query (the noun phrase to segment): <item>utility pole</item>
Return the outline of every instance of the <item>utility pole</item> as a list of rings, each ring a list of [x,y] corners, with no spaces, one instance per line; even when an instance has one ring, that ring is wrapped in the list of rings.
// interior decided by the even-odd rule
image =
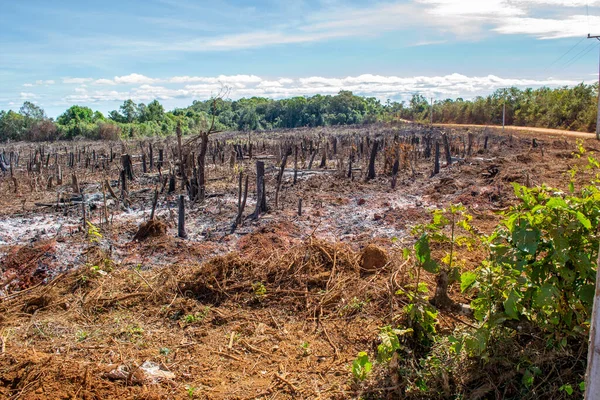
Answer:
[[[596,400],[600,399],[600,289],[599,285],[600,273],[600,252],[597,262],[596,286],[590,326],[590,330],[588,346],[587,369],[585,379],[585,391],[584,400]],[[599,71],[598,106],[596,132],[596,138],[600,141],[600,57],[599,60]],[[595,38],[600,40],[600,35],[593,36],[588,33],[588,38]]]
[[[599,78],[598,99],[598,109],[597,114],[596,133],[596,139],[600,141],[600,56],[599,59]],[[594,38],[600,41],[600,35],[592,35],[588,34],[588,39],[594,39]]]

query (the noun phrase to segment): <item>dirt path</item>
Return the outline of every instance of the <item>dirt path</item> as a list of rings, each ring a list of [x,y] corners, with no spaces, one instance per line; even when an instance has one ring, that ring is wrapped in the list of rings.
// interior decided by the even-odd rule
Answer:
[[[516,131],[529,134],[538,133],[542,133],[552,135],[573,137],[591,139],[595,137],[595,134],[591,133],[544,128],[534,127],[510,126],[506,127],[506,131]],[[434,124],[434,126],[444,127],[465,127],[488,128],[496,129],[501,130],[502,126],[488,125],[462,124]]]

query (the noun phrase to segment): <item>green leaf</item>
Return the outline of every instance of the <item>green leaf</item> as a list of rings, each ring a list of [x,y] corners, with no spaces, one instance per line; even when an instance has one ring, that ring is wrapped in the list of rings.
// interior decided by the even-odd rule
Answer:
[[[467,271],[462,274],[460,278],[461,282],[460,289],[461,287],[461,292],[465,292],[467,290],[476,282],[477,278],[477,274],[472,271]]]
[[[504,308],[505,312],[509,318],[517,320],[519,319],[519,316],[517,308],[517,303],[519,299],[519,296],[515,290],[511,290],[509,295],[505,301],[504,302]]]
[[[578,211],[576,215],[580,223],[587,229],[591,229],[592,226],[590,221],[584,214],[579,211]]]
[[[548,307],[554,305],[554,299],[557,295],[557,289],[549,283],[547,283],[539,287],[534,296],[534,305],[538,307]]]
[[[523,222],[517,226],[513,232],[512,239],[517,248],[521,251],[528,254],[534,254],[537,250],[539,243],[540,238],[540,234],[539,230],[531,228],[527,223]]]
[[[568,204],[561,198],[559,197],[553,197],[546,203],[546,207],[550,209],[565,209],[569,208]]]
[[[534,376],[529,369],[526,369],[524,374],[522,378],[522,382],[525,387],[529,388],[533,385],[534,377]]]
[[[578,296],[584,304],[591,306],[593,305],[594,296],[595,292],[595,285],[591,284],[586,284],[579,288],[578,292]]]
[[[427,234],[423,234],[417,241],[414,246],[415,251],[417,259],[420,263],[424,263],[430,259],[430,251],[429,242]]]
[[[355,378],[359,380],[365,380],[372,368],[372,364],[369,360],[367,352],[360,352],[357,357],[352,364],[352,373]]]
[[[410,250],[408,248],[404,248],[406,249],[403,249],[403,256],[406,260],[407,259],[410,257]]]
[[[422,267],[428,272],[432,273],[436,273],[439,272],[439,265],[433,260],[430,259],[423,263]]]
[[[574,391],[571,385],[569,384],[568,384],[561,386],[559,389],[559,391],[563,391],[569,395],[572,395]]]

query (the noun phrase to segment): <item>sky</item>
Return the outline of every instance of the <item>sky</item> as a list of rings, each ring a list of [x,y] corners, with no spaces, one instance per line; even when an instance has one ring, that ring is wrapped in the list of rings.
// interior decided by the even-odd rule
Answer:
[[[187,106],[194,100],[204,100],[225,92],[230,99],[255,96],[278,98],[319,94],[335,94],[341,90],[351,90],[356,94],[397,101],[408,100],[415,92],[436,99],[461,98],[469,99],[505,87],[553,87],[597,82],[600,40],[586,38],[587,34],[600,35],[600,0],[415,0],[393,1],[282,0],[245,1],[241,0],[150,0],[140,1],[0,0],[0,110],[18,110],[24,101],[30,101],[44,108],[50,117],[56,117],[73,104],[87,106],[105,113],[118,107],[127,99],[147,103],[157,98],[167,109]]]

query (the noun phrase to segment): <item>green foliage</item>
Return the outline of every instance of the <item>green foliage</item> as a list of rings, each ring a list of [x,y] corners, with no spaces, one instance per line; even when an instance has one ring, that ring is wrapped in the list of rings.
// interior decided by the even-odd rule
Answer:
[[[252,284],[252,287],[254,294],[257,298],[262,298],[266,296],[267,292],[267,290],[265,286],[262,282],[256,282]]]
[[[390,325],[380,328],[380,333],[379,335],[380,343],[377,348],[377,361],[380,362],[385,363],[389,362],[394,352],[402,348],[401,341],[401,337],[414,331],[411,329],[393,329]]]
[[[186,390],[188,397],[188,398],[193,399],[194,397],[194,395],[197,389],[196,387],[190,385],[186,385]]]
[[[360,298],[354,297],[349,301],[349,302],[342,307],[341,306],[340,313],[342,315],[346,315],[346,316],[355,314],[363,310],[364,307],[369,303],[369,299],[363,300],[358,299]]]
[[[89,221],[86,221],[87,225],[88,225],[87,234],[88,239],[90,243],[98,243],[103,237],[98,227],[93,224]]]
[[[502,105],[506,105],[506,125],[530,126],[574,130],[591,132],[595,131],[597,102],[598,84],[588,85],[583,83],[572,87],[561,87],[554,89],[543,87],[535,90],[530,88],[522,90],[514,87],[506,89],[499,89],[487,97],[477,97],[469,102],[459,98],[455,100],[448,99],[435,102],[433,108],[434,122],[447,123],[486,124],[502,125]],[[407,108],[400,108],[398,112],[402,118],[417,120],[428,120],[430,107],[424,97],[420,95],[414,95]]]
[[[367,352],[359,352],[357,358],[352,362],[352,366],[351,368],[352,374],[357,381],[362,381],[366,379],[371,371],[373,366],[369,359]]]
[[[107,117],[117,130],[111,130],[110,135],[103,131],[100,124],[108,122],[102,113],[77,105],[72,106],[54,121],[48,119],[40,107],[30,102],[25,102],[18,112],[0,110],[0,141],[13,140],[51,140],[81,137],[97,140],[116,140],[122,138],[153,136],[163,136],[174,134],[177,121],[181,122],[184,134],[208,128],[214,116],[216,130],[265,130],[301,127],[312,127],[394,121],[400,118],[418,121],[428,120],[431,108],[426,98],[416,93],[407,104],[389,101],[383,105],[375,98],[357,96],[348,91],[341,91],[336,95],[321,95],[274,100],[258,97],[229,100],[217,99],[213,108],[213,100],[195,101],[188,107],[165,112],[164,108],[156,99],[146,105],[142,103],[136,104],[129,98],[118,109],[110,112]],[[530,89],[520,90],[516,88],[500,89],[486,97],[477,97],[471,101],[461,99],[436,101],[433,106],[434,122],[484,124],[502,124],[502,107],[506,102],[506,124],[567,129],[594,132],[596,123],[596,109],[598,84],[589,85],[583,84],[572,87]]]
[[[490,257],[477,271],[478,276],[475,282],[469,277],[464,288],[477,287],[480,292],[472,304],[477,319],[486,324],[497,325],[508,319],[529,321],[552,336],[556,341],[573,336],[586,336],[592,309],[599,241],[597,231],[600,219],[600,192],[595,185],[586,186],[577,193],[565,194],[545,186],[531,189],[515,184],[515,194],[522,202],[508,211],[502,223],[489,238]]]
[[[202,311],[191,314],[186,315],[182,318],[185,323],[187,324],[191,324],[202,321],[207,317],[210,312],[210,307],[206,305]]]
[[[428,272],[437,273],[440,267],[437,262],[431,260],[430,249],[430,241],[443,245],[448,243],[449,249],[440,260],[441,267],[446,269],[454,276],[458,276],[457,273],[463,265],[462,261],[456,259],[456,251],[460,248],[465,248],[470,251],[477,242],[474,230],[470,223],[473,217],[466,210],[462,204],[453,204],[447,209],[437,209],[432,212],[432,221],[428,224],[418,225],[413,228],[413,232],[421,236],[415,245],[417,259]]]
[[[75,335],[78,342],[82,342],[86,340],[89,336],[90,335],[89,332],[81,330],[78,330]]]
[[[160,355],[162,355],[166,356],[170,354],[172,350],[166,347],[161,347],[159,351]]]

